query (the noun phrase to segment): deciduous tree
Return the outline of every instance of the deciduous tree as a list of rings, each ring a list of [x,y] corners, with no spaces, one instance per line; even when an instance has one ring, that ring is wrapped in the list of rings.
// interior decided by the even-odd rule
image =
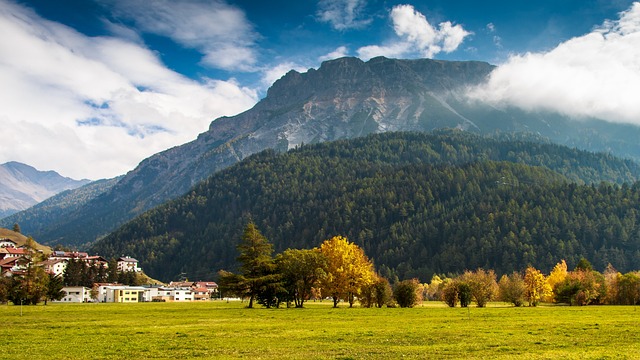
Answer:
[[[555,290],[557,285],[565,279],[568,273],[567,265],[564,259],[556,264],[547,278],[547,283],[552,290],[552,291],[546,298],[548,302],[555,301],[556,292]]]
[[[529,266],[525,271],[524,282],[525,288],[525,292],[524,297],[528,302],[529,306],[537,306],[540,301],[544,298],[548,296],[553,291],[547,282],[544,275],[538,270],[531,266]]]
[[[500,280],[498,284],[499,288],[499,299],[502,301],[511,303],[517,307],[521,306],[524,302],[525,295],[526,289],[523,277],[519,272],[514,272],[509,275],[503,275]]]
[[[312,288],[318,285],[320,281],[326,274],[325,269],[327,265],[326,259],[318,248],[300,250],[292,249],[288,249],[276,256],[277,271],[282,277],[281,279],[290,299],[294,301],[295,307],[302,308],[305,302],[311,295]]]
[[[498,288],[495,272],[491,270],[486,271],[480,268],[473,272],[467,271],[460,277],[463,282],[468,284],[470,288],[472,297],[478,307],[484,307],[488,301],[490,301],[496,297]]]
[[[352,308],[355,298],[362,287],[372,283],[376,277],[372,264],[361,248],[341,236],[336,236],[328,240],[324,241],[320,248],[327,261],[327,276],[323,279],[322,284],[323,292],[333,298],[334,306],[336,308],[340,299],[346,299]]]

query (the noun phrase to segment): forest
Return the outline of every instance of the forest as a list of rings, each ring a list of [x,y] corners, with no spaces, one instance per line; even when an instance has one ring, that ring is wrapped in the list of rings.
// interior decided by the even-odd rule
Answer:
[[[244,224],[252,220],[273,244],[275,250],[313,248],[335,235],[346,236],[365,251],[382,276],[391,280],[417,278],[424,282],[436,274],[459,274],[468,269],[494,269],[498,275],[524,270],[529,264],[547,273],[563,258],[571,268],[582,258],[589,259],[600,272],[610,263],[623,273],[640,268],[640,183],[636,182],[640,173],[637,163],[603,154],[596,154],[547,143],[534,139],[503,136],[483,137],[456,131],[442,131],[435,133],[386,133],[357,139],[302,146],[284,153],[269,150],[252,156],[200,183],[184,196],[143,214],[94,245],[91,251],[109,257],[125,254],[137,257],[148,275],[161,280],[169,280],[182,273],[195,280],[216,277],[220,269],[235,270],[238,244]]]

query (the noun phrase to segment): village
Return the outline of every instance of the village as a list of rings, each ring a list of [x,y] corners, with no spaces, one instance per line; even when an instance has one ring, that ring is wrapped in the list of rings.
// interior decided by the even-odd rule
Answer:
[[[212,281],[173,281],[166,285],[146,285],[134,286],[115,283],[95,282],[92,287],[80,286],[63,286],[64,296],[60,299],[51,301],[62,303],[127,303],[150,302],[176,302],[207,301],[218,297],[218,285]],[[52,251],[40,264],[46,273],[62,278],[70,261],[79,261],[91,266],[101,267],[107,269],[109,265],[108,260],[100,256],[76,251]],[[20,246],[13,240],[6,238],[0,238],[0,275],[4,277],[10,277],[24,273],[30,261],[27,257],[28,253],[24,246]],[[118,272],[125,272],[142,273],[142,269],[138,265],[138,260],[128,256],[122,256],[116,260]]]

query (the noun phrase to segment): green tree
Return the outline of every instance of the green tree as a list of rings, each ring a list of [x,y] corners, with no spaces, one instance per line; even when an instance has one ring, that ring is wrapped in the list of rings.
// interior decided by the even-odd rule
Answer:
[[[17,233],[21,233],[21,229],[18,223],[14,223],[12,230]]]
[[[117,263],[117,259],[113,258],[108,261],[107,272],[107,282],[112,283],[117,283],[119,279],[119,275]]]
[[[457,282],[453,279],[449,278],[445,278],[440,285],[441,292],[441,299],[450,307],[455,307],[459,301],[458,286]]]
[[[459,299],[461,307],[468,307],[470,304],[472,300],[473,296],[472,288],[470,284],[466,282],[462,281],[457,281],[456,285],[457,291],[457,295]]]
[[[3,276],[0,276],[0,304],[5,304],[8,300],[9,302],[11,287],[12,285],[11,278]]]
[[[85,271],[85,266],[84,262],[78,259],[72,258],[67,261],[67,265],[64,270],[63,275],[63,279],[64,285],[69,286],[78,286],[82,285],[83,275]]]
[[[305,302],[311,295],[312,288],[316,287],[326,274],[325,270],[326,266],[326,259],[318,248],[301,250],[288,249],[276,256],[275,260],[277,267],[277,272],[281,275],[281,279],[290,299],[294,301],[295,307],[302,308]]]
[[[421,295],[421,289],[420,282],[416,279],[402,281],[396,284],[393,291],[394,298],[400,307],[413,307],[419,303],[422,300]]]
[[[63,290],[64,284],[63,279],[58,275],[48,274],[49,277],[48,284],[45,295],[45,305],[47,305],[48,300],[61,300],[67,294]]]
[[[262,235],[253,222],[249,222],[246,226],[239,244],[237,248],[240,254],[236,260],[241,264],[239,276],[226,272],[221,273],[224,277],[220,279],[227,289],[234,289],[238,292],[242,292],[242,297],[248,297],[249,301],[248,308],[253,308],[254,301],[263,293],[262,302],[269,307],[273,305],[269,295],[274,291],[274,283],[277,282],[279,276],[276,272],[276,265],[272,255],[272,244]]]

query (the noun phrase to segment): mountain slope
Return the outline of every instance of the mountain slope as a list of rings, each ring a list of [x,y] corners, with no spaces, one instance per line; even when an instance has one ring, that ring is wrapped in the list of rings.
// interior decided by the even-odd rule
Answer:
[[[18,247],[25,245],[27,242],[28,237],[24,235],[5,228],[0,227],[0,239],[8,239],[12,240],[16,243]],[[47,254],[52,251],[50,247],[39,244],[36,240],[34,242],[36,250],[40,250]]]
[[[0,219],[11,214],[30,207],[54,195],[63,191],[79,187],[89,182],[89,180],[74,180],[60,175],[54,171],[40,171],[28,165],[16,162],[10,162],[0,165]]]
[[[291,71],[273,84],[266,97],[251,109],[237,116],[220,118],[212,122],[209,130],[193,141],[157,154],[143,161],[108,192],[99,198],[89,202],[71,217],[40,234],[40,239],[48,244],[61,243],[76,246],[93,242],[142,212],[180,195],[208,176],[264,149],[288,150],[300,145],[349,138],[390,131],[430,131],[441,128],[455,128],[481,133],[508,132],[531,132],[564,144],[594,151],[604,151],[640,159],[640,127],[606,124],[600,121],[576,122],[554,114],[525,112],[515,109],[497,109],[486,104],[468,101],[465,96],[467,88],[483,81],[495,67],[483,62],[450,62],[425,59],[413,60],[398,60],[379,57],[364,62],[356,58],[343,58],[325,62],[318,70],[312,69],[305,73]]]
[[[263,152],[212,176],[186,195],[142,215],[94,245],[92,251],[108,257],[124,253],[137,257],[148,274],[167,281],[183,271],[193,278],[212,277],[220,268],[231,269],[236,265],[235,245],[248,218],[252,218],[279,252],[287,248],[314,247],[333,235],[344,234],[363,247],[376,264],[390,274],[402,277],[419,276],[426,281],[432,272],[462,271],[466,267],[487,266],[506,273],[529,263],[548,269],[563,257],[570,263],[588,255],[598,266],[606,255],[617,267],[640,266],[638,222],[640,189],[636,185],[626,201],[607,202],[621,195],[619,188],[579,185],[571,179],[599,182],[599,174],[622,174],[637,179],[639,168],[635,163],[555,145],[518,141],[500,141],[460,132],[444,132],[439,134],[391,133],[302,147],[279,155],[273,151]]]
[[[62,226],[69,218],[73,219],[77,213],[87,203],[95,199],[106,192],[116,184],[121,178],[117,177],[118,178],[98,180],[72,190],[66,190],[43,201],[27,209],[6,217],[0,220],[0,227],[10,227],[17,222],[21,227],[22,231],[36,239],[40,238],[42,233],[48,230],[48,228]]]

